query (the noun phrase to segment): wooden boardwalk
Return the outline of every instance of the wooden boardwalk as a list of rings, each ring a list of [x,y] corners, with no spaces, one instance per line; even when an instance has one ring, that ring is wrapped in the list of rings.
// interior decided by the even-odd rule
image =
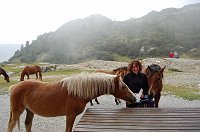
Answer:
[[[74,130],[74,132],[83,131],[92,132],[114,132],[118,131],[123,132],[153,132],[157,131],[162,132],[167,132],[171,131],[178,132],[200,132],[200,108],[126,108],[120,109],[100,108],[88,108],[82,117],[77,125]]]

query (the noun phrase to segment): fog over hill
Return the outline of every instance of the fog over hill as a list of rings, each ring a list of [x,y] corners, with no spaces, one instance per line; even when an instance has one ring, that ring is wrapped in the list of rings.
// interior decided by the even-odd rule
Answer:
[[[175,8],[170,8],[164,9],[159,12],[155,11],[150,12],[146,15],[140,18],[121,21],[114,21],[100,14],[95,14],[86,18],[73,20],[64,24],[54,32],[51,32],[40,35],[31,43],[28,42],[24,48],[14,54],[9,60],[9,62],[45,62],[63,64],[71,64],[78,63],[90,60],[99,60],[117,61],[122,58],[127,58],[166,57],[172,51],[177,51],[180,55],[180,57],[200,59],[200,3],[197,4],[189,5],[179,9]]]
[[[0,62],[6,61],[10,60],[8,59],[13,56],[15,52],[16,50],[17,52],[18,48],[19,50],[21,45],[19,44],[0,44]]]

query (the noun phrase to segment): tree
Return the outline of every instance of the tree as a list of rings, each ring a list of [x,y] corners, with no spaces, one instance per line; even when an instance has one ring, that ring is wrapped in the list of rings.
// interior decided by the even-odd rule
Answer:
[[[30,45],[28,40],[27,42],[26,40],[26,47],[28,47]]]
[[[20,50],[22,51],[24,48],[23,44],[21,44]]]

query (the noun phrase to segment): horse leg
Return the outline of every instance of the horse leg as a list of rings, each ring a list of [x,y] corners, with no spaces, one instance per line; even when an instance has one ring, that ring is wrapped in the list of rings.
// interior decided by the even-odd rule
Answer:
[[[40,71],[39,73],[39,77],[42,82],[42,75]]]
[[[29,79],[29,75],[27,75],[27,81]]]
[[[25,126],[27,132],[31,132],[32,122],[34,115],[35,114],[28,109],[26,109],[27,115],[26,113]]]
[[[39,72],[39,78],[42,82],[42,74],[43,73]]]
[[[93,106],[93,103],[91,99],[90,101],[90,105]]]
[[[121,101],[118,97],[117,99],[120,104],[121,102]]]
[[[97,104],[101,104],[99,103],[97,98],[95,98],[95,101]]]
[[[11,110],[10,112],[10,116],[8,126],[7,132],[12,132],[12,131],[15,126],[17,121],[18,121],[18,127],[20,130],[20,119],[19,119],[21,114],[23,113],[23,109],[22,111],[15,111]]]
[[[36,79],[38,79],[38,73],[36,73]]]
[[[120,104],[118,102],[118,100],[119,99],[115,98],[116,105]]]
[[[155,98],[155,102],[154,103],[156,108],[158,108],[158,105],[161,95],[160,93],[156,95]]]
[[[76,118],[76,115],[74,114],[70,114],[72,115],[67,115],[66,118],[66,132],[72,132],[73,125]]]

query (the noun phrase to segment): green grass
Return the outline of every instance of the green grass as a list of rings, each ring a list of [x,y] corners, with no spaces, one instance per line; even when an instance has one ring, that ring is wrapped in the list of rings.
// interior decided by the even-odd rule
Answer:
[[[13,81],[13,80],[10,82],[9,83],[4,80],[2,79],[4,78],[0,78],[0,95],[6,94],[10,91],[8,90],[10,86],[17,83],[19,81]]]
[[[162,91],[162,95],[174,95],[179,98],[182,98],[188,100],[200,100],[200,89],[198,88],[192,88],[184,86],[174,86],[169,84],[165,84]]]
[[[80,73],[82,71],[79,69],[72,69],[68,70],[60,70],[48,72],[45,72],[41,75],[45,76],[50,75],[69,75],[77,73]]]
[[[16,73],[11,76],[10,77],[10,81],[9,83],[5,81],[3,76],[0,76],[0,95],[6,94],[10,91],[8,90],[10,86],[19,82],[20,74],[22,69],[18,67],[20,66],[24,66],[28,65],[30,66],[35,65],[37,64],[19,64],[15,63],[17,64],[9,64],[2,67],[2,68],[6,70],[6,72],[12,72]],[[60,70],[48,72],[44,72],[42,73],[43,79],[43,81],[47,82],[51,82],[52,83],[60,81],[62,79],[67,76],[78,73],[85,71],[90,72],[94,70],[87,70],[75,69],[71,69],[69,70]],[[30,79],[34,79],[36,78],[35,74],[31,74],[30,77]],[[25,78],[26,80],[26,75]]]

